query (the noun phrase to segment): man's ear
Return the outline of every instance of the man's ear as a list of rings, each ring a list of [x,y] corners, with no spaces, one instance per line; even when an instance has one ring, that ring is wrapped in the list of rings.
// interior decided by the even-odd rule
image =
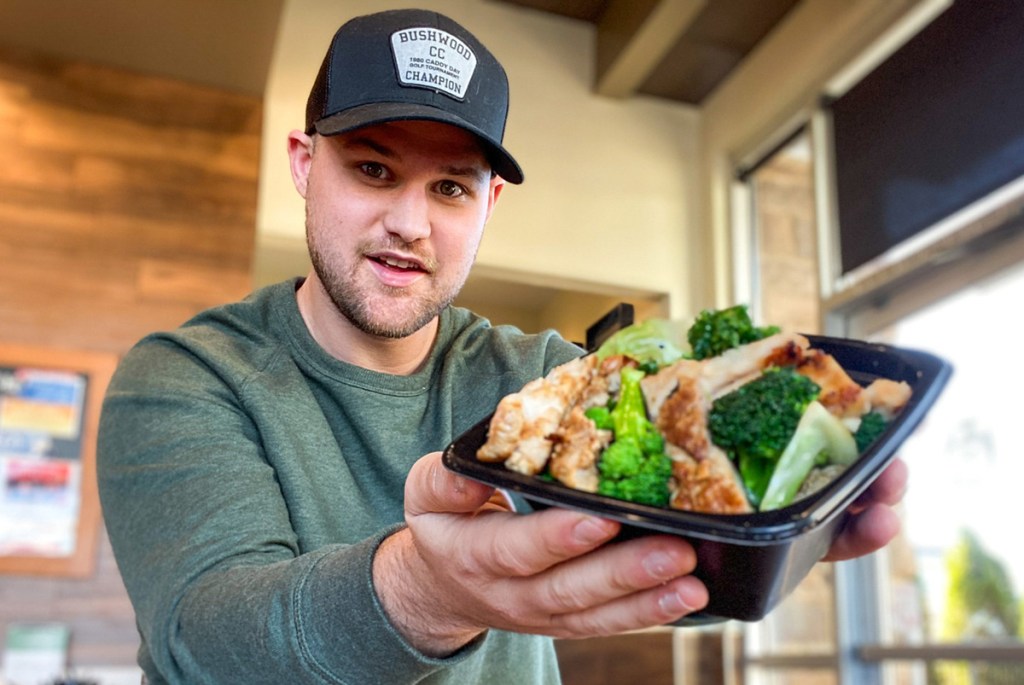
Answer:
[[[494,175],[490,181],[488,205],[485,220],[485,222],[489,220],[498,199],[505,185],[505,181],[500,176]]]
[[[301,196],[305,199],[307,190],[308,178],[312,159],[314,143],[312,137],[299,130],[292,130],[288,136],[288,151],[290,170],[294,185]]]

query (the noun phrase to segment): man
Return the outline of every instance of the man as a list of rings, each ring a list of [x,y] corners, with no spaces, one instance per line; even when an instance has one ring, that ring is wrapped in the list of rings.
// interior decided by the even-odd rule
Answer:
[[[436,451],[492,410],[500,398],[582,351],[551,333],[528,336],[448,305],[466,280],[486,223],[506,183],[521,183],[522,171],[502,145],[508,98],[505,72],[486,48],[457,23],[430,11],[402,10],[355,18],[336,33],[308,101],[306,129],[288,135],[292,180],[306,202],[307,239],[314,269],[310,276],[260,290],[244,301],[202,313],[177,331],[148,336],[126,356],[109,389],[101,424],[98,470],[106,524],[143,638],[139,658],[150,683],[557,683],[557,665],[549,636],[588,637],[668,623],[703,607],[707,592],[693,576],[694,554],[687,542],[671,536],[652,536],[606,547],[619,524],[564,509],[513,515],[491,489],[445,471]],[[893,512],[882,503],[867,508],[832,550],[833,559],[864,554],[884,544],[895,533]],[[883,503],[897,500],[904,479],[898,467],[880,481]]]

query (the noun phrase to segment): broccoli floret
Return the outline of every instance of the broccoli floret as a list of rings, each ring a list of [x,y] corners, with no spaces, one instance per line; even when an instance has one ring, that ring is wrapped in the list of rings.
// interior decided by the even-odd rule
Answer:
[[[755,506],[760,504],[776,464],[793,435],[807,405],[818,397],[820,386],[790,367],[773,367],[766,370],[762,375],[714,401],[708,416],[708,425],[712,441],[724,450],[736,464],[751,501]]]
[[[704,310],[697,317],[687,332],[687,337],[693,358],[698,360],[716,356],[729,349],[765,338],[779,332],[779,326],[754,327],[745,305],[736,305],[729,308],[718,310]]]
[[[611,445],[602,457],[599,467],[601,475],[598,490],[600,494],[624,500],[657,506],[667,506],[669,499],[668,482],[672,472],[671,461],[664,453],[644,454],[632,440],[621,443],[617,441]]]
[[[864,452],[884,431],[888,423],[883,415],[874,411],[866,413],[862,418],[854,436],[859,453]]]
[[[659,506],[667,506],[669,498],[668,482],[671,475],[671,462],[664,451],[664,440],[647,417],[640,381],[645,374],[636,368],[626,367],[621,370],[621,385],[618,400],[608,417],[614,432],[614,440],[603,452],[598,463],[600,477],[598,489],[600,494],[630,501]]]

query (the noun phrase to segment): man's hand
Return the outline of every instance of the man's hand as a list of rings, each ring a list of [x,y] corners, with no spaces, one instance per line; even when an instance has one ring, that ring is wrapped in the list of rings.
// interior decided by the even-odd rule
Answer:
[[[823,561],[839,561],[866,555],[886,546],[900,531],[900,520],[893,508],[903,497],[908,482],[908,470],[905,462],[896,458],[850,509],[853,515],[846,523],[842,532]]]
[[[437,452],[418,460],[408,476],[405,495],[407,528],[386,539],[374,560],[374,584],[391,622],[412,644],[427,655],[449,655],[489,628],[559,637],[601,636],[668,623],[705,606],[708,592],[698,580],[688,575],[697,563],[692,547],[679,537],[655,535],[604,546],[620,529],[619,523],[556,507],[524,516],[511,513],[492,497],[494,489],[461,477],[445,469]]]

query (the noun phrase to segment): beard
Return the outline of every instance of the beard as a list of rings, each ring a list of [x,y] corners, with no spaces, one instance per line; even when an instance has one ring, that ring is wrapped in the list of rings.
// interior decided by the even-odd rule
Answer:
[[[416,255],[428,269],[430,285],[428,291],[415,294],[408,289],[391,287],[378,283],[367,283],[359,274],[365,254],[390,247],[399,247],[408,252],[410,247],[396,240],[384,245],[360,244],[354,252],[355,262],[349,263],[327,254],[307,224],[307,241],[313,269],[338,312],[356,328],[365,334],[381,338],[398,339],[412,335],[436,318],[455,298],[467,278],[472,259],[453,278],[437,280],[438,266],[434,259]]]

